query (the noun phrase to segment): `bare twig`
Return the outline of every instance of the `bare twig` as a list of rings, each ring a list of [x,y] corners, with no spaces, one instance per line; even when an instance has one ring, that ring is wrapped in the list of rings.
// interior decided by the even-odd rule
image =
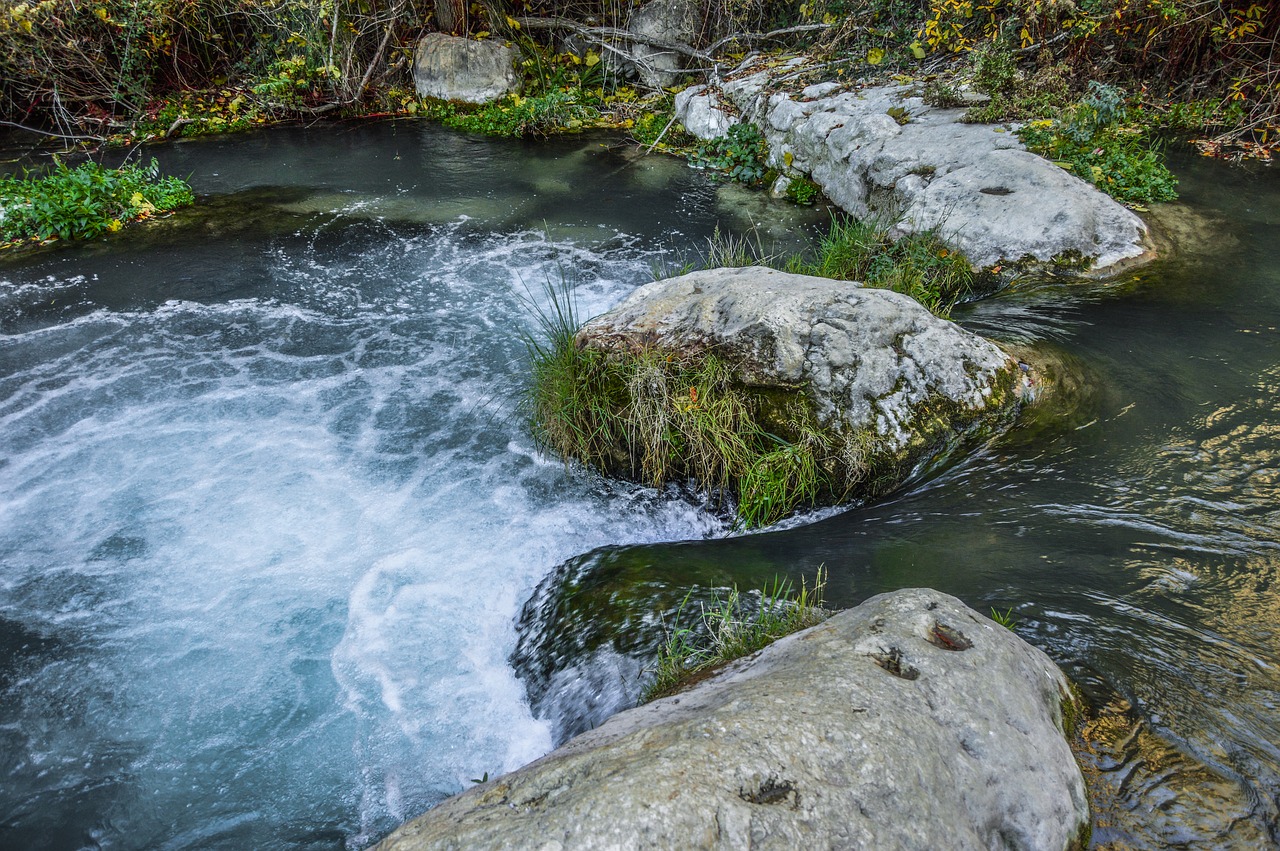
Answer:
[[[34,128],[19,123],[6,120],[0,120],[0,125],[12,127],[17,129],[47,137],[74,140],[96,141],[99,142],[105,141],[105,137],[93,135],[75,134],[67,134]]]

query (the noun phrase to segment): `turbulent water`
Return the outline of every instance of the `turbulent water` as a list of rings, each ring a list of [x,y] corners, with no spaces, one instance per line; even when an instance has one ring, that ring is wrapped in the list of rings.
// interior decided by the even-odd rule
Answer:
[[[624,156],[599,138],[531,146],[467,138],[411,123],[274,132],[158,150],[166,170],[190,176],[202,198],[198,209],[111,239],[0,261],[0,845],[18,848],[359,848],[444,796],[547,751],[565,718],[533,710],[511,661],[519,612],[540,581],[574,556],[623,566],[629,584],[761,586],[777,572],[801,577],[826,564],[831,602],[848,604],[888,588],[932,584],[978,606],[1013,607],[1021,633],[1067,666],[1101,707],[1093,768],[1115,793],[1099,836],[1154,848],[1177,841],[1207,847],[1275,842],[1278,777],[1280,478],[1277,473],[1280,295],[1280,184],[1275,175],[1183,162],[1184,190],[1197,211],[1228,210],[1233,222],[1199,253],[1104,287],[1029,282],[962,315],[971,328],[1061,352],[1090,377],[1068,411],[1041,418],[890,502],[774,532],[734,538],[717,517],[678,495],[605,482],[538,455],[525,433],[517,398],[546,282],[573,287],[583,315],[605,308],[680,252],[694,252],[713,227],[789,231],[813,222],[665,160]],[[585,671],[597,699],[622,701],[634,683],[609,683],[637,661]]]
[[[424,128],[366,127],[357,136],[286,132],[160,152],[170,170],[191,172],[198,191],[238,193],[111,243],[57,249],[0,270],[0,760],[0,846],[30,848],[253,848],[358,847],[476,778],[514,768],[550,748],[548,724],[534,718],[508,662],[518,608],[547,570],[576,553],[605,543],[719,535],[721,522],[683,500],[576,474],[534,451],[517,405],[526,362],[524,335],[535,332],[547,285],[573,287],[580,311],[596,313],[651,276],[650,266],[678,247],[693,251],[717,220],[715,186],[674,162],[630,163],[587,141],[533,149],[464,139]],[[683,208],[681,229],[654,213],[664,205]],[[575,209],[553,194],[596,199]]]

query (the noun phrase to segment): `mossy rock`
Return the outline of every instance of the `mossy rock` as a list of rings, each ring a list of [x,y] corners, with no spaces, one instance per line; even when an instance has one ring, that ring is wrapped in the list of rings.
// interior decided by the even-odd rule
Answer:
[[[800,506],[864,499],[883,494],[929,463],[948,456],[968,439],[1006,426],[1031,385],[1015,360],[993,343],[935,316],[910,297],[853,283],[750,267],[697,272],[642,287],[618,308],[594,319],[535,359],[531,405],[536,435],[554,451],[612,474],[653,484],[689,480],[734,502],[746,525],[769,524]]]

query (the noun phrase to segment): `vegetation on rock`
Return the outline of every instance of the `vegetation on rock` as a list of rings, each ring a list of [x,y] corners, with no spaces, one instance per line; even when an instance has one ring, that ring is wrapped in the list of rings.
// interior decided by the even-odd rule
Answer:
[[[692,594],[685,598],[667,629],[667,637],[659,652],[652,678],[640,702],[644,703],[675,693],[698,676],[763,648],[780,638],[818,624],[833,614],[824,608],[825,571],[819,567],[812,589],[802,580],[798,591],[789,580],[776,579],[764,589],[743,594],[735,585],[723,598],[716,592],[709,603],[701,603],[697,613],[687,609]]]
[[[191,204],[194,197],[189,185],[180,178],[160,175],[158,162],[154,159],[146,166],[136,162],[113,170],[89,161],[72,169],[58,160],[47,174],[18,177],[0,177],[0,241],[10,244],[29,239],[37,240],[86,238],[120,230],[125,223]]]
[[[871,287],[890,289],[912,297],[936,314],[946,317],[955,304],[973,296],[975,277],[965,256],[951,250],[931,232],[905,235],[895,240],[890,223],[875,219],[858,220],[843,216],[834,218],[827,234],[820,242],[815,256],[810,259],[800,254],[789,258],[783,266],[788,272],[860,282]]]
[[[316,115],[422,111],[423,106],[411,92],[410,68],[417,40],[429,30],[516,41],[525,50],[525,69],[534,99],[571,87],[599,93],[600,105],[617,123],[636,122],[632,99],[617,97],[634,43],[625,26],[634,3],[615,0],[484,2],[469,5],[453,0],[146,0],[22,0],[0,14],[0,121],[70,137],[120,140],[236,129],[269,120]],[[1280,34],[1280,6],[1254,0],[993,0],[706,0],[691,43],[667,46],[699,68],[731,67],[746,49],[779,48],[821,54],[828,77],[858,78],[904,72],[927,81],[955,57],[977,52],[986,76],[1006,87],[990,108],[1011,117],[1048,118],[1044,107],[1069,95],[1078,99],[1090,79],[1126,88],[1146,120],[1168,119],[1201,133],[1203,149],[1268,157],[1280,138],[1280,68],[1273,51]],[[1010,78],[1037,76],[1025,64],[1055,69],[1056,81],[1040,79],[1038,102],[1006,89]],[[547,126],[536,117],[476,122],[501,134]],[[584,119],[570,111],[563,127]]]

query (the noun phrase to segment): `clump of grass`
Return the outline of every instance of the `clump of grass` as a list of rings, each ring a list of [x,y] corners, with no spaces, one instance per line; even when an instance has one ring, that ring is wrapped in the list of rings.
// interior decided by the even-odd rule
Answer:
[[[153,158],[149,165],[129,164],[114,170],[89,161],[73,169],[60,161],[44,176],[0,177],[0,242],[14,242],[26,239],[47,240],[53,238],[69,239],[86,238],[120,230],[123,224],[194,203],[194,195],[189,185],[178,177],[160,177],[158,162]]]
[[[827,573],[820,567],[810,589],[803,580],[797,592],[790,580],[777,579],[762,591],[740,593],[736,586],[723,597],[716,593],[710,603],[701,604],[697,613],[687,612],[692,594],[686,596],[675,616],[675,623],[660,651],[653,678],[641,699],[643,703],[674,693],[689,678],[761,649],[780,638],[822,622],[832,614],[822,606]]]
[[[808,400],[797,390],[788,401],[771,400],[735,381],[730,365],[713,351],[681,356],[651,348],[629,353],[606,351],[577,345],[579,323],[571,291],[548,283],[549,308],[534,307],[542,334],[526,337],[532,375],[525,402],[533,436],[539,444],[566,459],[574,459],[607,473],[624,476],[657,487],[668,481],[692,480],[706,491],[735,503],[739,519],[746,527],[770,524],[828,492],[842,498],[849,488],[845,481],[861,481],[874,458],[862,457],[857,471],[848,471],[839,465],[839,452],[819,428]]]
[[[1012,606],[1002,613],[996,608],[992,607],[990,616],[993,621],[1011,631],[1015,630],[1020,622],[1018,618],[1014,616]]]
[[[816,256],[793,255],[784,265],[787,272],[861,282],[868,286],[889,289],[911,296],[939,316],[948,316],[952,306],[973,293],[974,275],[967,260],[960,254],[951,250],[932,232],[907,235],[897,239],[892,237],[890,224],[878,219],[836,218],[821,241]]]

